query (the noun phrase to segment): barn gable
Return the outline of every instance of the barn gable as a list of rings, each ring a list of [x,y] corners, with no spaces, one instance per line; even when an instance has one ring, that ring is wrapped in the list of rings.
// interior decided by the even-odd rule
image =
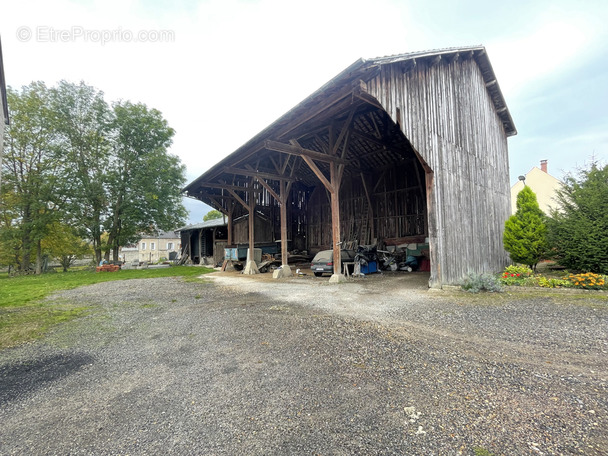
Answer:
[[[490,272],[502,268],[507,260],[501,241],[504,222],[509,214],[509,189],[507,137],[517,133],[483,47],[470,47],[387,57],[356,62],[184,189],[187,195],[201,200],[228,215],[229,221],[257,212],[269,220],[268,229],[274,239],[296,239],[309,250],[328,248],[339,249],[338,243],[348,241],[367,244],[379,239],[390,242],[418,239],[429,240],[431,263],[430,286],[454,283],[470,272]]]

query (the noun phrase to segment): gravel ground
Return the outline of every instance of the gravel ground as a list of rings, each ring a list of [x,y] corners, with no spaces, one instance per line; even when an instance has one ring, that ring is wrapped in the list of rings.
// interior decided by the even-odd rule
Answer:
[[[604,293],[569,293],[534,291],[472,295],[463,292],[426,290],[424,274],[382,274],[334,286],[310,275],[279,281],[269,279],[269,274],[251,277],[215,273],[196,283],[174,278],[120,281],[89,286],[53,295],[46,304],[70,301],[92,306],[89,315],[56,328],[46,339],[0,352],[0,455],[79,455],[316,454],[499,455],[608,454],[608,296]]]

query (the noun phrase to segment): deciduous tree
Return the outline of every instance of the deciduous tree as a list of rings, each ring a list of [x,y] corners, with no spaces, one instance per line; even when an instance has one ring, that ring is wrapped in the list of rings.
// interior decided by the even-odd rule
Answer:
[[[52,258],[57,260],[60,264],[65,272],[74,264],[75,260],[83,257],[91,253],[91,247],[77,235],[77,231],[72,227],[62,223],[56,222],[49,227],[48,234],[42,241],[42,249]]]
[[[222,218],[223,214],[220,211],[216,210],[212,210],[208,212],[203,216],[203,221],[207,221],[217,219]]]
[[[71,225],[78,228],[81,236],[88,238],[92,243],[97,264],[102,259],[101,243],[102,225],[108,213],[108,198],[107,187],[109,167],[111,160],[111,151],[109,138],[112,121],[112,112],[104,99],[103,93],[81,82],[77,84],[61,81],[52,92],[52,107],[57,117],[57,131],[60,136],[60,146],[62,150],[63,171],[62,176],[68,198],[66,208],[70,218]]]
[[[42,256],[41,241],[47,232],[49,227],[58,216],[57,204],[60,199],[57,178],[60,163],[57,159],[55,117],[49,102],[49,90],[43,82],[34,82],[18,91],[9,88],[7,93],[12,123],[7,129],[2,170],[3,177],[2,202],[4,231],[2,239],[10,244],[7,248],[17,253],[19,260],[16,266],[23,271],[30,270],[32,254],[36,256],[36,272],[40,272]]]
[[[1,211],[0,262],[29,270],[32,256],[36,255],[37,273],[40,269],[43,248],[42,240],[57,232],[56,226],[71,226],[80,238],[91,242],[97,264],[110,250],[117,260],[119,246],[135,241],[141,233],[150,233],[156,230],[170,230],[183,223],[186,213],[179,190],[185,181],[185,170],[179,159],[168,152],[174,133],[160,112],[141,103],[121,102],[110,108],[100,91],[83,83],[75,84],[63,81],[50,90],[42,83],[32,83],[20,92],[9,90],[12,125],[7,129],[6,154],[2,167]]]
[[[186,213],[182,203],[180,190],[185,181],[185,170],[178,158],[168,153],[175,132],[168,124],[159,111],[140,103],[122,102],[114,104],[114,121],[112,127],[112,160],[108,177],[109,215],[104,226],[109,235],[108,243],[113,255],[113,259],[117,261],[119,246],[135,242],[142,233],[151,234],[155,229],[170,230],[183,223]]]

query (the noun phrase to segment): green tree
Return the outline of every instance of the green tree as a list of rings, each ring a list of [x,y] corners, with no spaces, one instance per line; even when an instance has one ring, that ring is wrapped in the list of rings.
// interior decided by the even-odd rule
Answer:
[[[203,216],[203,221],[206,221],[222,218],[223,214],[220,211],[216,210],[212,210],[208,212]]]
[[[81,82],[77,84],[62,81],[52,91],[52,107],[57,117],[57,131],[60,136],[61,155],[63,164],[62,180],[64,194],[67,195],[66,208],[69,215],[68,223],[78,228],[80,237],[89,239],[92,243],[97,264],[102,260],[102,247],[101,236],[103,229],[103,223],[108,213],[108,196],[107,185],[111,154],[109,137],[113,120],[112,112],[105,100],[102,92]]]
[[[16,200],[18,197],[13,190],[6,192],[6,186],[3,185],[0,197],[0,265],[15,269],[19,269],[21,264],[21,255],[20,246],[21,244],[18,224],[13,222],[18,219],[17,205]]]
[[[48,228],[59,215],[58,210],[59,197],[57,182],[58,171],[60,166],[56,151],[55,117],[50,105],[49,91],[43,82],[34,82],[28,86],[24,86],[20,92],[9,88],[7,93],[12,123],[7,129],[4,156],[2,163],[2,206],[3,242],[8,244],[5,249],[16,254],[16,267],[24,271],[30,270],[32,256],[36,256],[36,272],[41,273],[42,253],[41,240],[46,235]]]
[[[64,272],[67,272],[68,268],[73,265],[76,259],[79,259],[91,253],[91,247],[77,235],[77,231],[69,225],[56,222],[50,226],[48,234],[42,241],[42,247],[44,251],[48,253],[50,257],[57,260],[62,267]]]
[[[91,241],[97,263],[111,251],[117,260],[119,246],[135,241],[141,233],[150,233],[157,230],[170,230],[183,223],[186,214],[180,190],[185,181],[185,169],[178,158],[168,153],[174,133],[159,111],[129,102],[116,103],[111,110],[104,98],[103,93],[83,83],[75,84],[62,81],[55,87],[48,90],[43,83],[32,83],[20,92],[9,90],[12,123],[6,134],[6,157],[2,166],[3,184],[0,195],[0,262],[25,270],[30,269],[31,257],[36,256],[36,271],[40,272],[44,247],[41,241],[57,233],[57,226],[73,226],[79,238]]]
[[[179,159],[167,153],[175,133],[159,111],[140,103],[127,102],[117,102],[114,106],[114,121],[112,125],[112,161],[108,178],[109,215],[104,226],[108,234],[108,245],[112,252],[114,261],[118,259],[119,246],[136,242],[143,233],[150,234],[157,229],[170,230],[181,224],[187,212],[183,206],[180,189],[185,182],[185,170]]]
[[[544,220],[545,216],[539,207],[535,193],[526,185],[518,194],[516,204],[517,209],[515,214],[510,217],[505,223],[505,229],[503,235],[503,244],[513,262],[524,264],[535,270],[537,264],[547,250],[547,229]]]
[[[559,263],[572,269],[603,274],[608,274],[608,165],[601,167],[594,162],[589,169],[579,171],[578,176],[570,175],[565,178],[563,187],[558,193],[557,198],[561,205],[561,209],[552,211],[548,224],[550,241]]]

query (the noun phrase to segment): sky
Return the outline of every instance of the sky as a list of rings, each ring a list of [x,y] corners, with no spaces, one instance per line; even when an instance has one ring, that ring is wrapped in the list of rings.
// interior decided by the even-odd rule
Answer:
[[[84,82],[104,92],[107,101],[131,100],[160,110],[176,133],[170,153],[178,156],[186,167],[188,184],[358,59],[425,50],[474,45],[484,45],[519,134],[508,139],[511,183],[517,182],[517,178],[547,158],[549,173],[558,178],[590,165],[591,161],[608,162],[608,7],[606,0],[539,1],[415,0],[311,0],[296,2],[285,0],[26,0],[16,1],[0,0],[0,28],[7,85],[16,88],[41,80],[51,87],[61,80]],[[198,223],[210,208],[199,201],[183,199],[190,214],[190,223]]]

